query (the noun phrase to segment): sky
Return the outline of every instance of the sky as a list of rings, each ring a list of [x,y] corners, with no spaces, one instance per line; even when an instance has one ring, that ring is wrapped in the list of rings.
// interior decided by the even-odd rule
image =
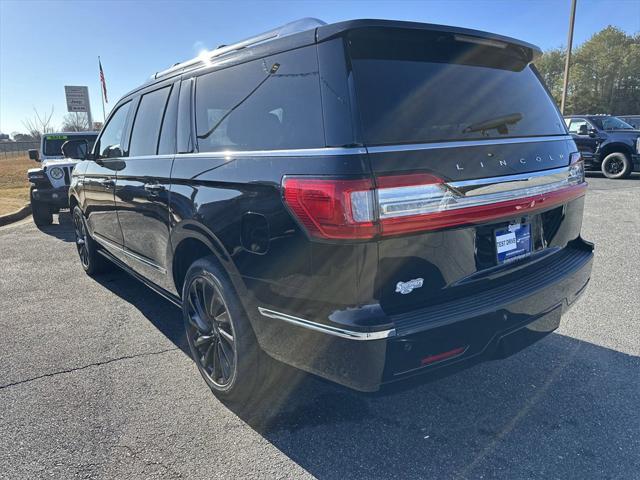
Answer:
[[[570,0],[543,0],[355,1],[197,1],[60,1],[0,0],[0,133],[25,132],[24,119],[33,117],[35,108],[42,114],[54,109],[53,124],[59,127],[66,112],[64,85],[85,85],[89,87],[91,107],[95,122],[103,119],[98,69],[98,55],[102,62],[108,89],[107,113],[122,95],[146,81],[152,74],[177,62],[193,58],[204,48],[210,49],[248,37],[302,17],[316,17],[328,23],[355,18],[380,18],[445,24],[490,31],[534,43],[544,50],[566,45]],[[613,25],[631,34],[640,32],[640,0],[578,0],[573,46],[580,44],[608,25]]]

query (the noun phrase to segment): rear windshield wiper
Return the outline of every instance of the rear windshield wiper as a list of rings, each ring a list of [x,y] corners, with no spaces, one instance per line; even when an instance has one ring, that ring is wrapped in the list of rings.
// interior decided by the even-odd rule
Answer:
[[[487,120],[470,125],[464,129],[462,133],[467,133],[497,129],[498,133],[503,134],[507,134],[508,130],[507,126],[518,122],[524,117],[519,113],[514,113],[498,117]]]

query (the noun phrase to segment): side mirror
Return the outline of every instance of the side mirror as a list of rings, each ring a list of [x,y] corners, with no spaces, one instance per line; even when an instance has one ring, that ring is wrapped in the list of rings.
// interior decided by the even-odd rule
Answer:
[[[40,161],[39,156],[39,151],[36,149],[29,149],[28,151],[29,159],[38,162]]]
[[[589,137],[594,138],[597,136],[597,130],[593,128],[590,128],[588,132]]]
[[[88,148],[88,143],[86,139],[67,140],[61,147],[63,155],[67,158],[78,159],[83,160],[87,158]]]
[[[103,156],[105,156],[108,158],[118,158],[123,156],[122,151],[119,145],[115,144],[117,145],[111,145],[105,148],[103,152]]]
[[[583,124],[579,126],[578,131],[578,135],[587,135],[590,133],[586,124]]]

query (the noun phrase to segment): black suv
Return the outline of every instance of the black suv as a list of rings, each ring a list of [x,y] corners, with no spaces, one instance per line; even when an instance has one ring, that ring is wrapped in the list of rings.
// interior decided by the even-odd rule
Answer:
[[[600,170],[608,178],[616,179],[628,177],[634,171],[640,171],[640,131],[617,117],[608,115],[577,115],[565,117],[565,121],[570,133],[572,134],[585,163],[585,168],[592,170]]]
[[[418,374],[441,375],[483,360],[508,356],[559,327],[560,317],[586,288],[592,267],[593,246],[580,237],[586,186],[583,163],[559,113],[531,63],[540,51],[528,43],[488,33],[445,26],[363,19],[328,25],[307,19],[212,52],[159,73],[120,100],[111,113],[89,159],[75,167],[70,193],[79,255],[86,273],[95,274],[109,259],[182,308],[189,348],[205,381],[222,400],[242,403],[257,397],[275,376],[272,358],[361,391],[373,391],[387,383]]]

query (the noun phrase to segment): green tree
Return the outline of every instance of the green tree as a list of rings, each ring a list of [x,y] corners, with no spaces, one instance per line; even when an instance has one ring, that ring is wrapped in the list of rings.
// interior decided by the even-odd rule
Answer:
[[[604,113],[619,114],[631,114],[640,112],[640,34],[629,35],[614,26],[609,26],[594,35],[575,50],[572,56],[571,67],[567,97],[566,114]],[[566,52],[563,48],[548,50],[536,61],[536,65],[558,104],[562,93],[563,72]]]

